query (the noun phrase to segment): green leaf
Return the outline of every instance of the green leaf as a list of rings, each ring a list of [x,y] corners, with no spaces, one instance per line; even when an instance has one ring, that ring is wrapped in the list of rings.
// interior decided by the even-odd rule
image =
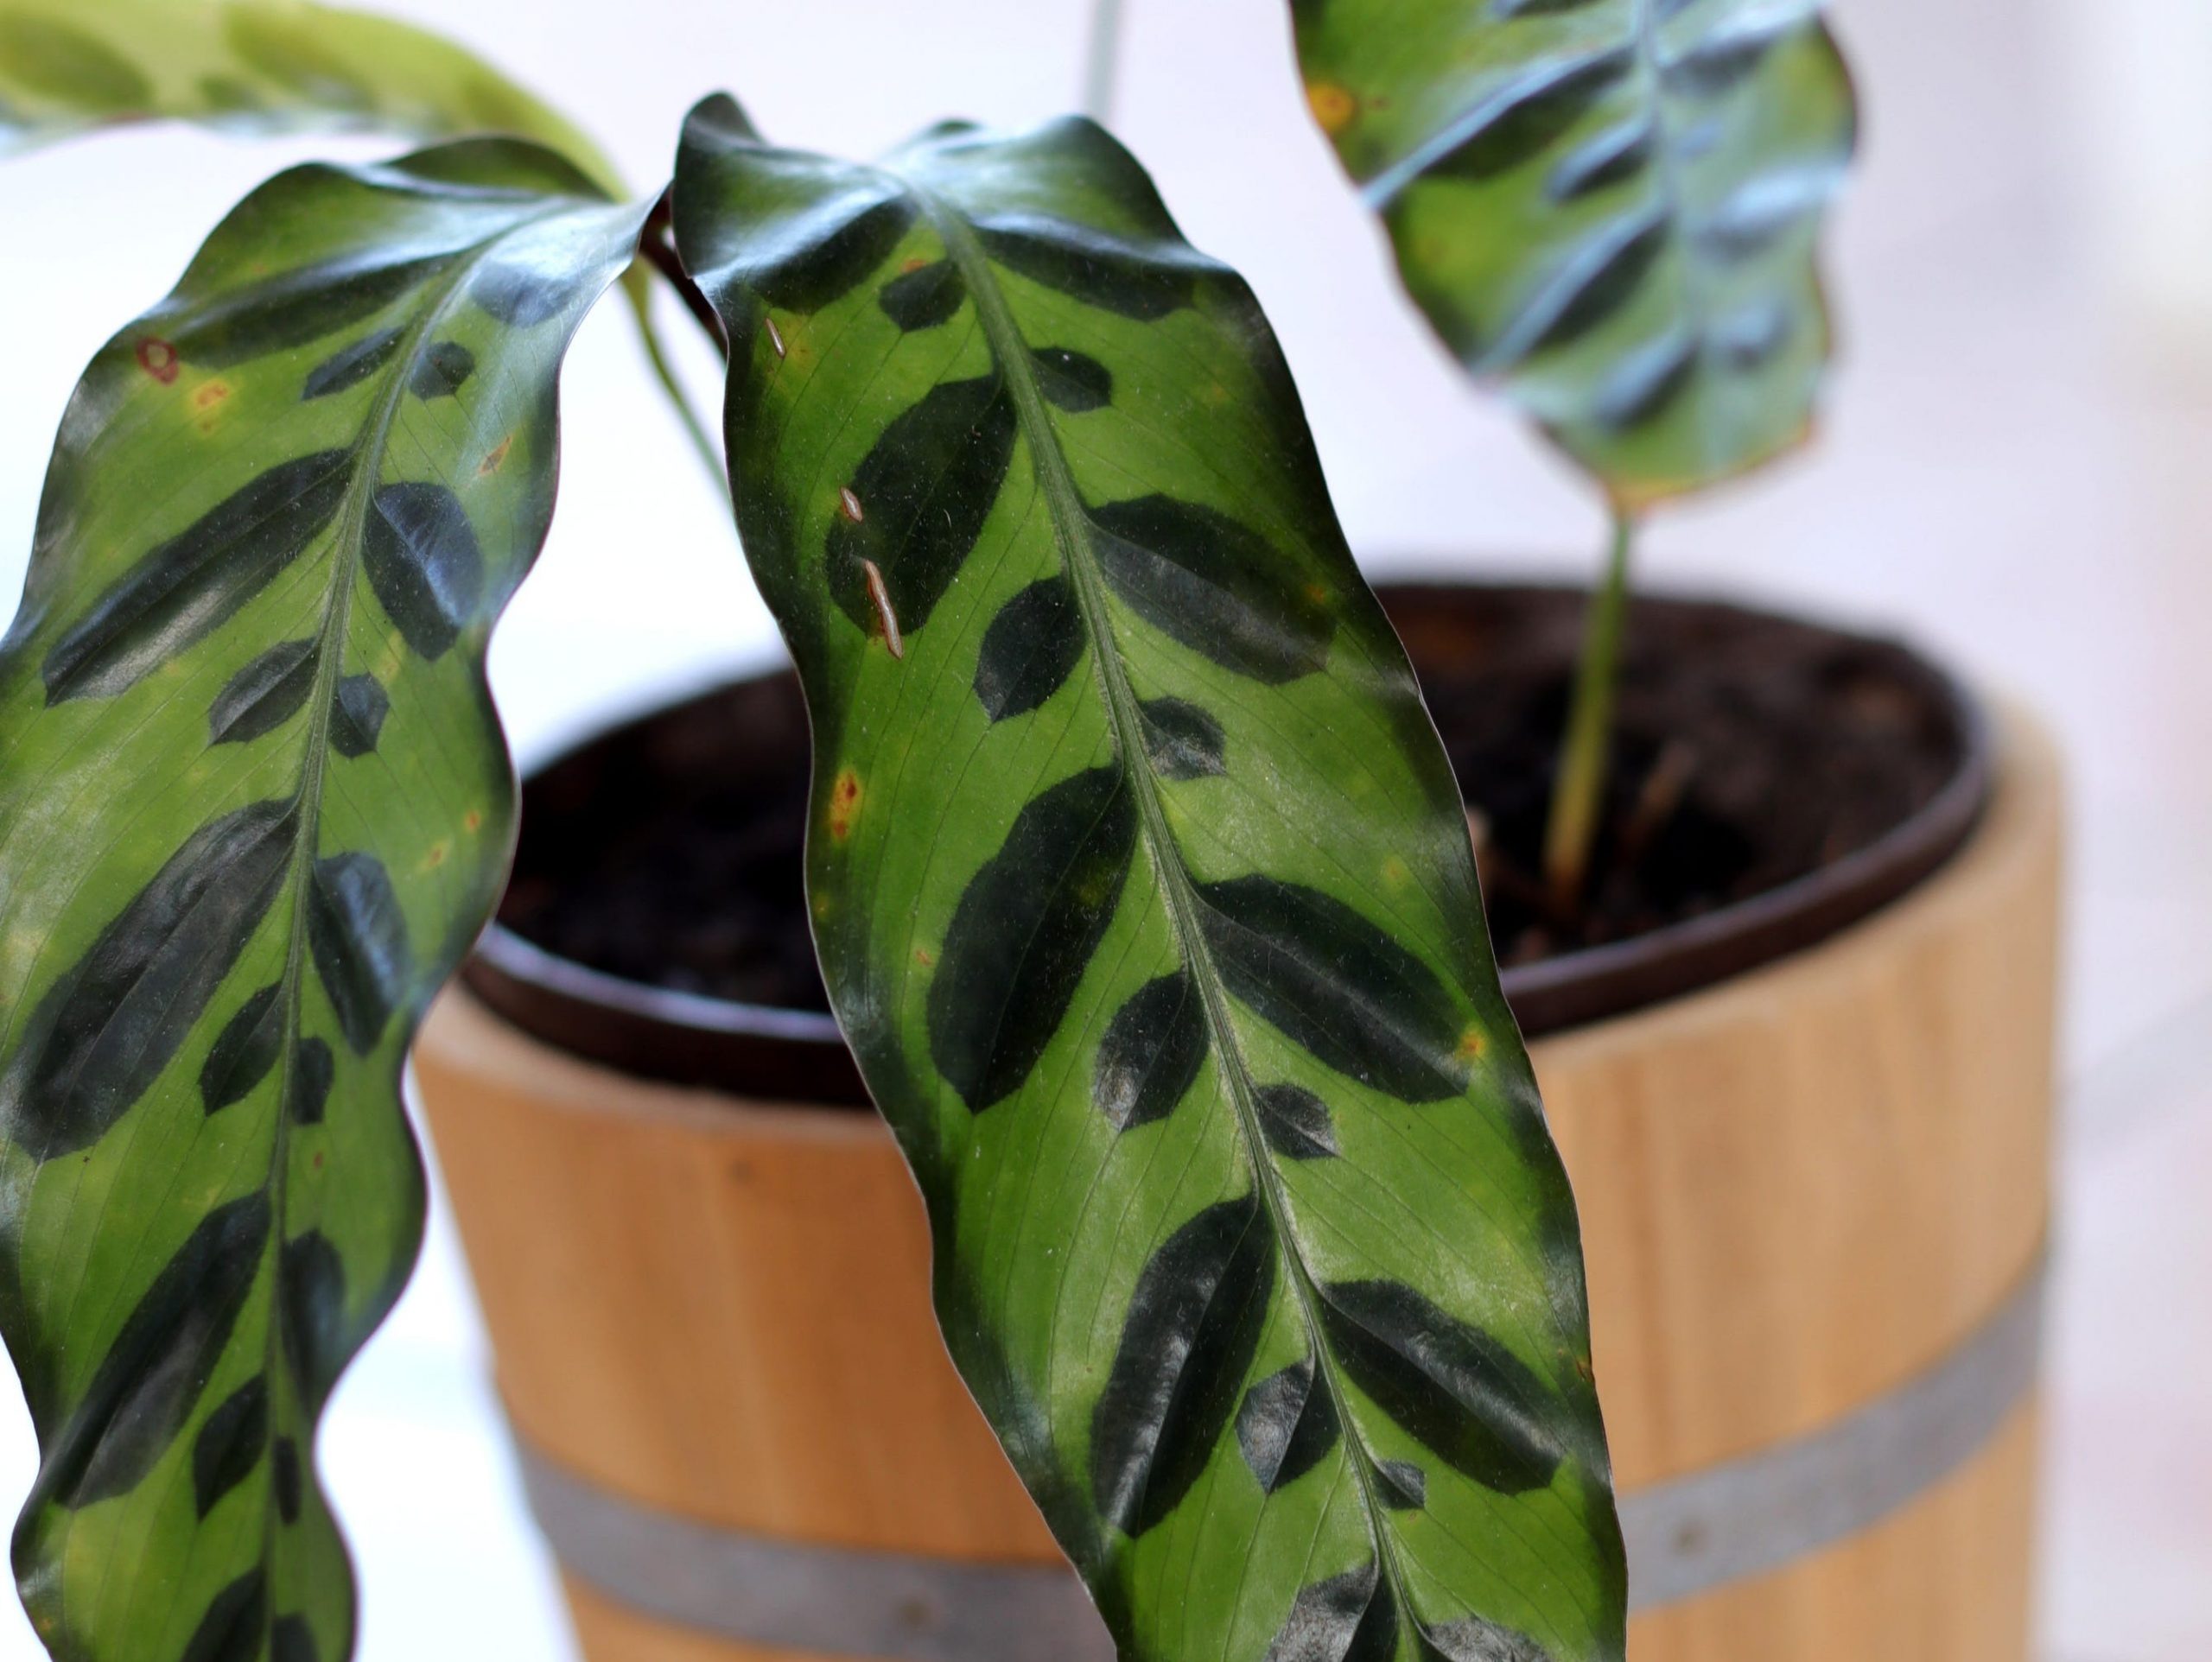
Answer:
[[[529,138],[565,155],[610,194],[621,193],[613,166],[569,121],[463,48],[430,32],[384,17],[305,0],[0,0],[0,154],[117,121],[169,118],[250,133],[351,127],[400,132],[428,139],[489,132]]]
[[[346,1655],[354,1619],[346,1554],[312,1470],[315,1423],[336,1375],[397,1297],[416,1254],[424,1202],[419,1162],[398,1099],[401,1062],[419,1016],[486,918],[503,879],[513,824],[513,785],[483,676],[489,628],[542,545],[553,502],[556,371],[576,323],[628,260],[642,221],[548,150],[501,138],[465,142],[372,168],[301,168],[257,190],[215,231],[172,295],[99,352],[71,402],[49,473],[23,604],[0,652],[0,1323],[22,1380],[43,1458],[14,1542],[22,1595],[48,1648],[73,1662]]]
[[[1313,111],[1389,232],[1407,288],[1446,342],[1474,374],[1492,377],[1628,511],[1726,479],[1794,447],[1808,432],[1831,339],[1815,256],[1820,219],[1848,167],[1857,126],[1850,76],[1814,0],[1292,0],[1299,54]]]
[[[727,428],[741,535],[804,677],[817,744],[808,861],[812,921],[833,1004],[930,1203],[939,1314],[954,1355],[1130,1658],[1578,1659],[1621,1655],[1625,1576],[1594,1392],[1573,1206],[1488,953],[1462,802],[1400,646],[1344,545],[1285,364],[1247,287],[1183,242],[1141,168],[1096,125],[1068,121],[1018,138],[942,127],[871,168],[766,147],[728,100],[709,100],[689,121],[676,187],[677,243],[732,342]]]

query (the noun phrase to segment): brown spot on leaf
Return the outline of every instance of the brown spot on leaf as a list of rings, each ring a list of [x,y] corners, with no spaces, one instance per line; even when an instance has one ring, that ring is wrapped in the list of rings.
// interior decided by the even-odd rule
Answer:
[[[179,371],[179,359],[175,347],[164,339],[150,336],[140,339],[136,349],[137,360],[143,371],[162,384],[171,384],[176,380]]]
[[[499,471],[511,451],[513,442],[513,434],[509,434],[487,453],[480,464],[476,473],[479,477],[486,477]]]
[[[849,521],[855,524],[864,523],[864,511],[861,501],[850,486],[844,485],[839,487],[839,512]]]
[[[868,594],[877,613],[878,632],[893,659],[904,659],[903,637],[880,569],[873,561],[863,559],[861,562]]]
[[[483,823],[483,814],[479,810],[473,809],[467,811],[462,817],[462,825],[465,831],[473,834],[480,829]]]
[[[772,314],[764,316],[764,322],[772,347],[780,361],[787,356],[787,349],[782,335]]]
[[[830,789],[827,823],[832,838],[841,843],[849,839],[861,807],[863,796],[863,789],[856,770],[849,765],[839,770]]]

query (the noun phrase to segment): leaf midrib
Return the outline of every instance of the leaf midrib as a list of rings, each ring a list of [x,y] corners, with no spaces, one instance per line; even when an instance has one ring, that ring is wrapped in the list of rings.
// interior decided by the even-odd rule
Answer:
[[[1419,1626],[1370,1467],[1319,1313],[1320,1291],[1300,1250],[1280,1178],[1268,1158],[1249,1073],[1198,915],[1202,906],[1166,817],[1157,783],[1142,761],[1146,752],[1135,695],[1128,682],[1111,625],[1103,577],[1090,557],[1090,521],[1035,375],[1027,340],[1013,315],[988,257],[962,215],[910,174],[887,169],[913,196],[966,282],[988,343],[1010,390],[1049,513],[1064,571],[1068,574],[1097,664],[1120,764],[1139,808],[1142,831],[1179,943],[1199,986],[1211,1039],[1238,1121],[1248,1163],[1296,1292],[1320,1376],[1326,1383],[1359,1486],[1380,1573],[1389,1576],[1406,1618]]]
[[[330,751],[329,730],[374,492],[414,365],[429,339],[486,251],[518,232],[567,211],[563,202],[513,222],[459,253],[449,273],[435,281],[420,315],[410,324],[389,365],[387,383],[357,436],[353,472],[332,542],[331,575],[297,789],[298,827],[291,856],[293,891],[286,960],[282,979],[285,1024],[276,1075],[274,1133],[267,1186],[270,1197],[270,1310],[262,1357],[262,1373],[269,1380],[269,1449],[264,1458],[272,1462],[285,1402],[296,1412],[307,1407],[283,1367],[283,1256],[286,1238],[291,1090],[298,1052],[308,930],[307,911]],[[261,1623],[266,1643],[277,1616],[273,1559],[276,1508],[272,1500],[262,1511],[262,1542],[256,1561],[265,1576]],[[303,1492],[315,1482],[309,1448],[299,1449]]]

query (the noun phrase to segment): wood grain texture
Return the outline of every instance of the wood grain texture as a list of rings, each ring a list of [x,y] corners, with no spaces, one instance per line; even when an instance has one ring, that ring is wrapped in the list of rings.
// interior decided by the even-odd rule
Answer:
[[[2058,770],[2041,733],[2018,716],[2006,722],[2000,794],[1968,850],[1908,900],[1811,951],[1695,997],[1537,1044],[1532,1052],[1584,1215],[1599,1383],[1624,1492],[1810,1430],[1920,1372],[1994,1310],[2039,1251],[2045,1225],[2060,825]],[[522,1437],[605,1488],[692,1518],[810,1541],[986,1560],[1049,1560],[1055,1548],[944,1356],[929,1309],[922,1207],[887,1136],[870,1115],[754,1105],[639,1082],[575,1063],[518,1034],[454,992],[435,1012],[416,1055],[423,1094],[498,1354],[499,1385]],[[1630,1631],[1635,1662],[2018,1662],[2024,1652],[2033,1475],[2033,1411],[2023,1409],[1993,1444],[1944,1484],[1872,1532],[1780,1572],[1638,1618]],[[774,1662],[643,1623],[573,1585],[570,1598],[592,1662]]]

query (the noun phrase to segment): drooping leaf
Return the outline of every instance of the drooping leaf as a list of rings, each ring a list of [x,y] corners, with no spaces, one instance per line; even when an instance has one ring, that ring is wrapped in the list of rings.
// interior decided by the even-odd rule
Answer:
[[[353,1625],[351,1576],[310,1464],[316,1418],[336,1375],[396,1297],[414,1259],[424,1198],[398,1094],[400,1064],[417,1018],[486,916],[505,873],[512,785],[483,678],[488,630],[543,541],[556,466],[555,374],[575,324],[628,260],[642,220],[550,152],[513,140],[471,140],[363,170],[302,168],[263,186],[215,232],[171,296],[100,351],[71,402],[49,473],[23,602],[0,654],[0,1319],[41,1438],[41,1469],[16,1535],[15,1570],[41,1636],[71,1662],[348,1654]]]
[[[564,155],[606,191],[620,191],[613,167],[573,124],[466,48],[431,32],[385,16],[308,0],[0,0],[0,154],[119,121],[173,118],[245,133],[365,128],[430,138],[505,133],[530,139]]]
[[[799,663],[817,736],[808,891],[828,987],[872,1088],[919,1176],[935,1228],[938,1304],[950,1349],[1131,1658],[1473,1658],[1453,1635],[1514,1633],[1554,1662],[1620,1655],[1624,1576],[1594,1394],[1573,1204],[1488,954],[1461,801],[1399,645],[1344,548],[1283,361],[1247,288],[1184,244],[1141,170],[1096,126],[1067,122],[1014,139],[947,126],[870,167],[767,147],[727,100],[709,100],[689,122],[675,199],[678,244],[731,339],[728,434],[743,542]]]
[[[1726,479],[1793,447],[1807,431],[1831,342],[1815,254],[1819,222],[1850,161],[1857,123],[1848,71],[1814,0],[1291,0],[1311,108],[1389,233],[1407,288],[1447,345],[1475,374],[1500,378],[1510,395],[1628,510]]]

